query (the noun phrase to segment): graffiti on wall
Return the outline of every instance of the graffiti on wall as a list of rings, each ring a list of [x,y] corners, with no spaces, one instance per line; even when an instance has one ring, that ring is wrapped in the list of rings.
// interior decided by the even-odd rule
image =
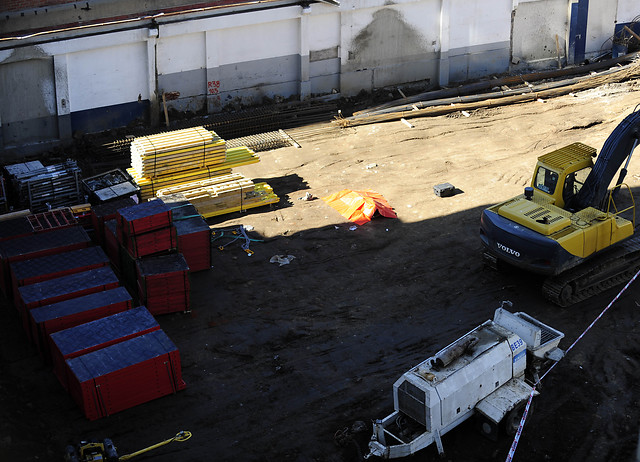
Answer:
[[[220,96],[219,92],[220,88],[220,81],[218,80],[207,81],[207,94],[211,97],[218,102],[220,102]]]

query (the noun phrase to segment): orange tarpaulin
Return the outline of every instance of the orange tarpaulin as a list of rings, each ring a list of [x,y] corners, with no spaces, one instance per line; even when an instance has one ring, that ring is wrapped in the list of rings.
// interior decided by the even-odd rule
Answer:
[[[359,225],[362,225],[370,221],[376,212],[383,216],[391,218],[397,218],[396,214],[383,196],[371,190],[361,191],[343,190],[321,199],[339,212],[343,216],[349,220]]]

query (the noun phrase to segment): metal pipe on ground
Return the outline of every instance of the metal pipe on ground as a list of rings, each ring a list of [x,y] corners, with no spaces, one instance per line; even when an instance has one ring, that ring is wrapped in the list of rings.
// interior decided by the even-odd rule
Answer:
[[[468,95],[496,87],[500,87],[504,85],[524,84],[537,81],[542,80],[592,72],[607,68],[620,63],[630,62],[640,56],[640,53],[636,52],[605,61],[574,67],[569,67],[562,69],[557,69],[513,76],[508,76],[496,79],[471,83],[455,88],[447,88],[425,92],[411,96],[402,99],[402,104],[410,105],[423,101],[427,101],[451,97]],[[398,106],[398,100],[379,105],[360,111],[354,112],[353,116],[367,115]]]
[[[507,92],[497,92],[490,94],[483,94],[428,102],[429,106],[418,109],[405,110],[406,106],[399,108],[392,108],[388,111],[366,116],[352,117],[333,121],[334,124],[345,127],[397,120],[403,118],[410,118],[441,115],[464,110],[468,111],[481,108],[495,107],[532,101],[539,99],[559,96],[596,87],[608,83],[614,83],[640,76],[640,61],[618,69],[604,72],[595,76],[584,77],[541,85],[538,90],[523,92],[522,89],[511,92],[517,94],[503,95]]]

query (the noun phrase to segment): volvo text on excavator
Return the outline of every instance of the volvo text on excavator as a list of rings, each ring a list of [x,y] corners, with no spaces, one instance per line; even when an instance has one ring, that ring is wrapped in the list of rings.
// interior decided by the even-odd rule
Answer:
[[[539,157],[530,186],[526,187],[523,194],[484,210],[482,214],[480,234],[484,249],[484,261],[495,267],[502,261],[528,271],[546,276],[542,290],[548,299],[561,306],[569,306],[628,280],[640,267],[640,238],[635,228],[635,205],[631,189],[623,182],[634,150],[640,141],[640,111],[634,110],[610,134],[596,158],[596,149],[580,143],[575,143]],[[619,175],[616,183],[611,184],[618,171]]]

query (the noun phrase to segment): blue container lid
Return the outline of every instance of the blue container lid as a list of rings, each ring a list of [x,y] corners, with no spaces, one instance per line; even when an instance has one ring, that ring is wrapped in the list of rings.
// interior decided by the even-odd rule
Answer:
[[[172,352],[177,350],[176,346],[162,330],[158,330],[125,341],[78,357],[67,360],[68,367],[80,383],[117,371]]]
[[[32,309],[30,312],[35,322],[40,323],[55,319],[61,318],[75,314],[80,313],[107,306],[132,300],[132,298],[126,288],[122,287],[112,289],[87,295]]]
[[[135,308],[73,327],[51,334],[51,338],[63,356],[103,344],[159,326],[152,314],[143,306]]]
[[[67,294],[73,294],[85,290],[120,282],[111,267],[101,267],[56,278],[24,286],[17,288],[25,305],[40,301],[45,301],[49,299]]]

